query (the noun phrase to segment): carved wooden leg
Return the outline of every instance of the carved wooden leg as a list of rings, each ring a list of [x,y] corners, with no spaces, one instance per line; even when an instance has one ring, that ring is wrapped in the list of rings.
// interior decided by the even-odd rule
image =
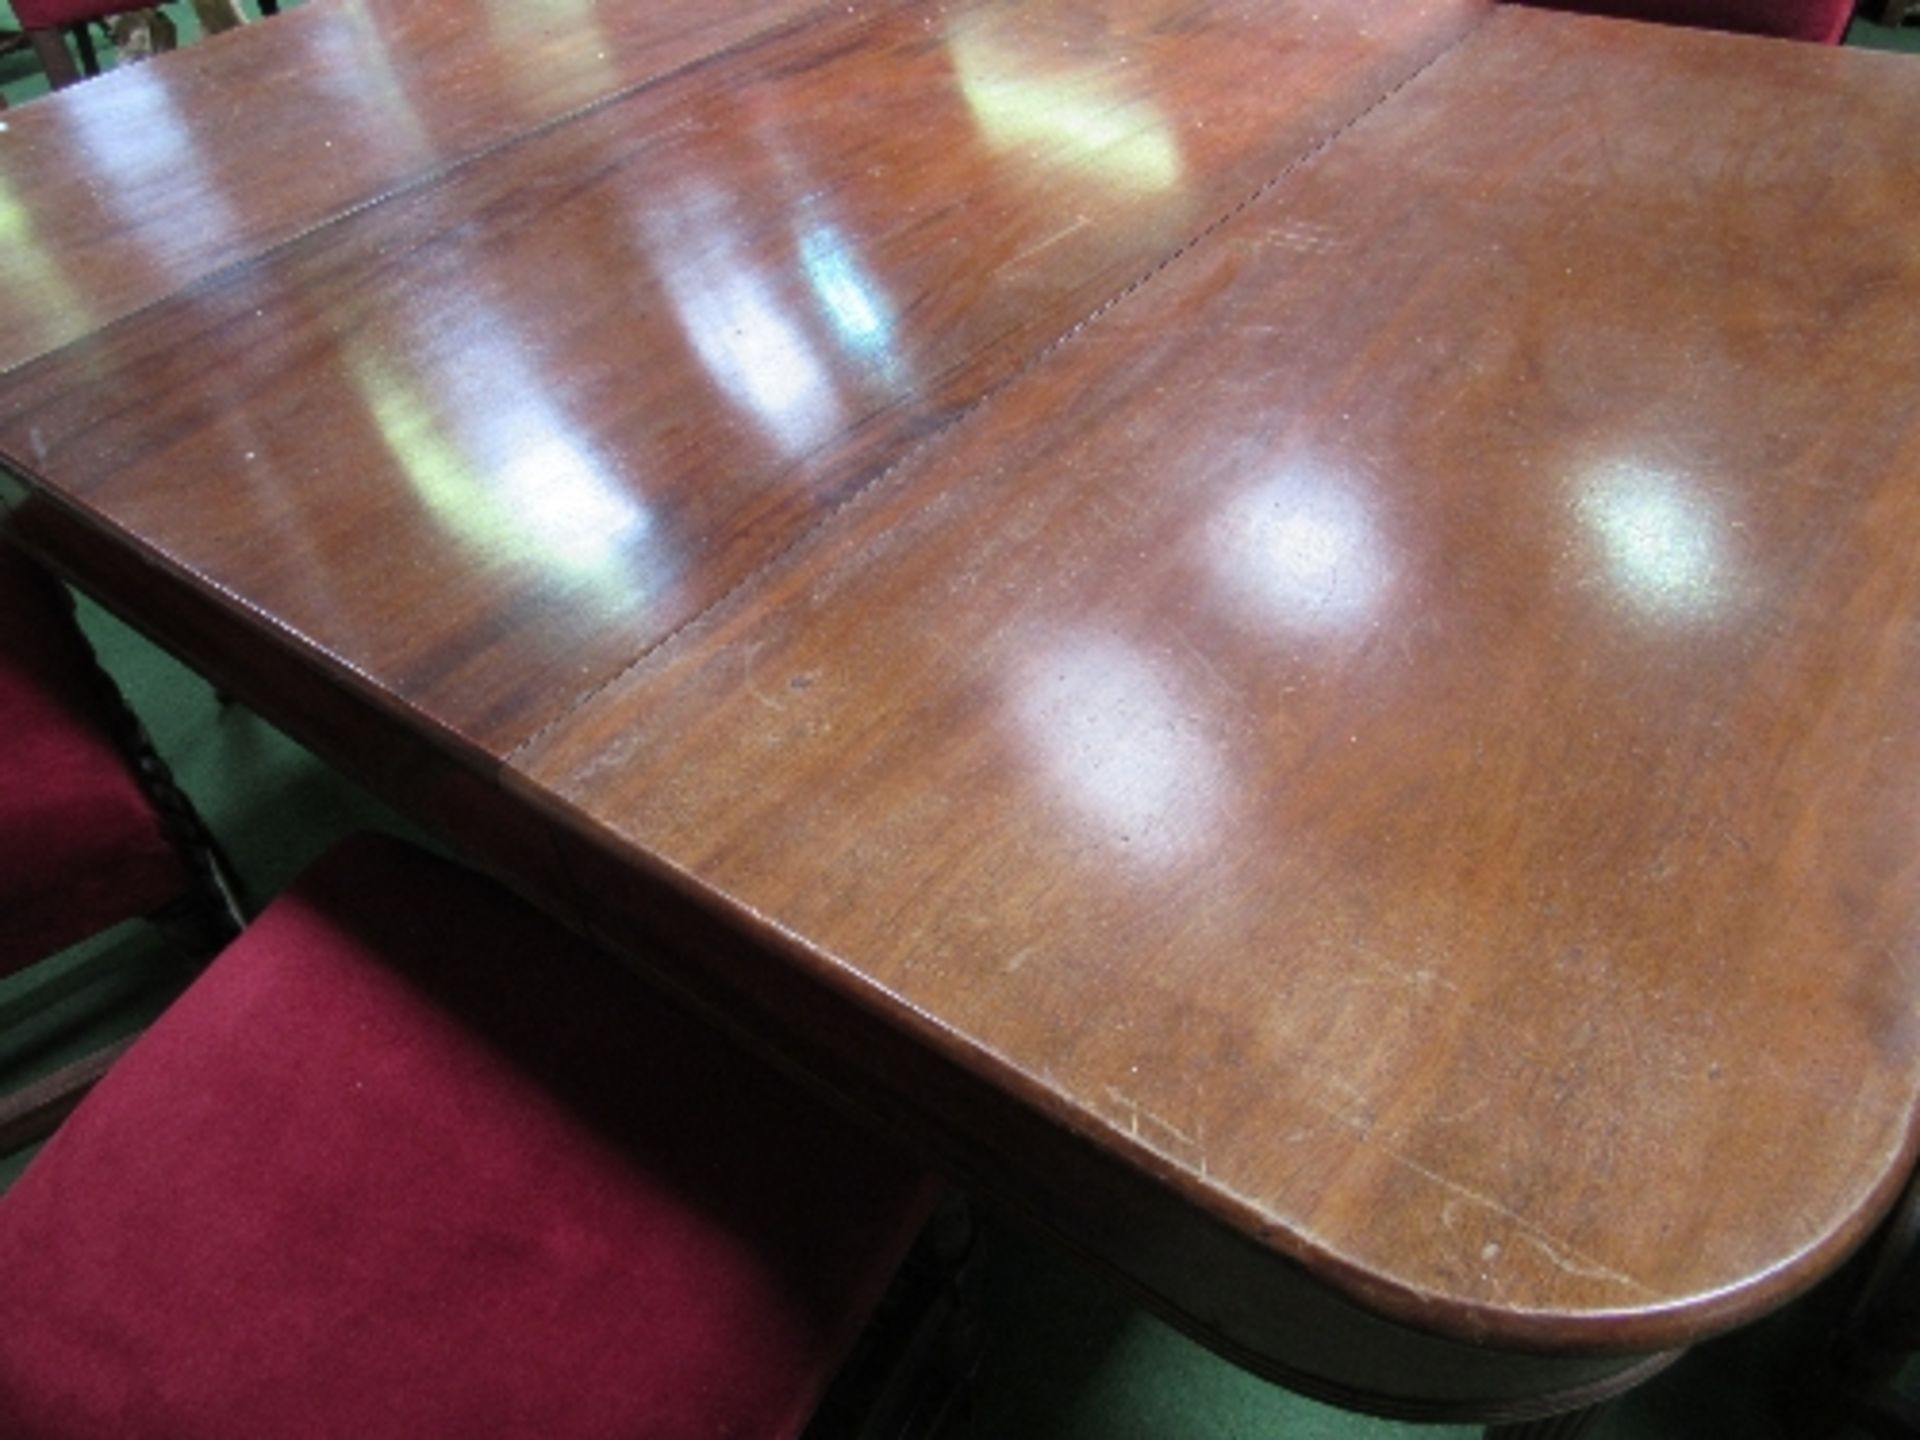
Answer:
[[[100,75],[100,67],[89,23],[83,22],[67,28],[79,55],[81,73],[89,79]]]
[[[1521,1423],[1490,1425],[1484,1430],[1485,1440],[1577,1440],[1588,1433],[1599,1418],[1603,1407],[1597,1405],[1540,1420]]]
[[[57,27],[35,27],[27,30],[28,38],[51,87],[57,89],[76,83],[81,77],[64,36]]]
[[[246,17],[235,0],[192,0],[192,7],[204,33],[209,35],[221,33],[246,24]]]

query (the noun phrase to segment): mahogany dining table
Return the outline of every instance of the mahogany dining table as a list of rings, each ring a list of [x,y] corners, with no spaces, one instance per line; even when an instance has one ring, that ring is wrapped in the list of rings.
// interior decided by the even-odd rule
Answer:
[[[1920,1074],[1920,79],[1910,60],[1460,0],[318,0],[299,11],[11,111],[0,128],[0,451],[9,536],[473,859],[983,1195],[1030,1219],[1228,1358],[1316,1396],[1375,1413],[1571,1435],[1592,1405],[1816,1284],[1874,1231],[1914,1165]]]

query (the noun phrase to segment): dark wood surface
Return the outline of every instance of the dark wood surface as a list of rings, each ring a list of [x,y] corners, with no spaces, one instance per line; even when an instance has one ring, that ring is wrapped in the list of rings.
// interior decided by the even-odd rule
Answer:
[[[625,95],[143,310],[20,372],[0,402],[13,453],[207,583],[260,601],[280,623],[490,755],[503,753],[740,582],[916,440],[953,420],[1064,332],[1382,96],[1462,28],[1467,7],[1377,5],[1373,32],[1328,20],[1279,48],[1252,18],[1204,25],[1176,5],[1112,5],[829,8],[812,24]]]
[[[363,2],[306,6],[275,20],[270,41],[231,32],[169,55],[165,66],[119,68],[70,97],[13,116],[0,142],[0,200],[8,225],[0,252],[0,368],[56,347],[359,206],[422,183],[445,169],[662,75],[685,69],[820,8],[807,0],[661,0],[649,5],[583,7],[565,21],[538,7]]]
[[[1221,1350],[1337,1400],[1398,1413],[1518,1420],[1593,1398],[1814,1282],[1865,1234],[1904,1182],[1920,1085],[1911,970],[1920,956],[1919,428],[1905,404],[1920,355],[1920,161],[1888,138],[1915,132],[1920,93],[1902,59],[1472,5],[842,5],[689,23],[674,9],[554,20],[565,95],[503,119],[445,76],[523,77],[533,62],[458,6],[423,6],[386,44],[431,30],[446,53],[392,60],[380,105],[449,115],[432,155],[378,147],[330,180],[249,150],[244,224],[125,279],[177,197],[106,219],[0,384],[0,453],[28,485],[14,526],[73,575],[589,931],[682,957],[662,979],[1118,1271]],[[37,234],[68,200],[84,89],[11,118],[31,167],[2,172]],[[330,68],[300,47],[354,13],[317,4],[287,42],[241,34],[198,65]],[[587,20],[626,34],[623,68],[588,74]]]

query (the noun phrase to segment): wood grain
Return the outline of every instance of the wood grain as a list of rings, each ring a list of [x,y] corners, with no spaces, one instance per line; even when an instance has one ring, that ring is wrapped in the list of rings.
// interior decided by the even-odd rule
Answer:
[[[846,496],[1404,80],[1479,14],[1478,4],[1372,5],[1334,21],[1299,3],[1251,19],[1230,7],[1135,0],[1111,4],[848,7],[641,90],[321,229],[21,369],[0,401],[0,454],[214,590],[241,596],[297,639],[488,754],[510,748],[734,586]]]
[[[1876,139],[1911,129],[1920,101],[1881,61],[1679,35],[1653,46],[1627,27],[1509,12],[998,398],[995,403],[517,758],[530,794],[558,798],[591,849],[613,848],[792,943],[826,984],[844,988],[1366,1304],[1410,1323],[1483,1342],[1605,1351],[1670,1348],[1752,1316],[1825,1272],[1882,1212],[1910,1163],[1919,1060],[1912,998],[1920,943],[1920,667],[1910,619],[1920,605],[1920,428],[1882,403],[1920,363],[1920,249],[1883,240],[1919,227],[1920,163]]]
[[[422,4],[377,0],[321,0],[261,25],[234,31],[8,112],[0,144],[0,371],[52,349],[214,272],[538,127],[817,11],[817,0],[669,0],[641,5],[587,3],[564,10],[505,3]]]
[[[553,20],[571,98],[493,123],[475,76],[539,68],[440,5],[406,12],[449,53],[395,72],[393,107],[448,115],[448,138],[308,177],[267,159],[230,234],[204,195],[96,215],[99,240],[0,384],[0,457],[25,480],[12,525],[67,572],[588,931],[665,957],[658,978],[1114,1270],[1223,1352],[1334,1400],[1394,1414],[1527,1421],[1597,1399],[1818,1280],[1891,1203],[1911,1162],[1920,1071],[1910,973],[1920,953],[1920,679],[1909,621],[1920,598],[1920,429],[1896,406],[1920,366],[1920,164],[1888,142],[1920,121],[1900,60],[1444,1],[1246,9],[1176,0],[977,1],[732,14],[730,40],[666,11],[615,78],[589,64],[598,9]],[[49,123],[13,214],[50,215],[78,149]],[[177,269],[118,270],[166,216],[209,218]],[[247,33],[273,66],[337,66],[264,25]]]

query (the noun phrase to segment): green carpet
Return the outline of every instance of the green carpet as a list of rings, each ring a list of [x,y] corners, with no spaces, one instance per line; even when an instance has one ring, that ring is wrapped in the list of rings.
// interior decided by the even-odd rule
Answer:
[[[1849,28],[1845,41],[1847,46],[1913,53],[1920,53],[1920,24],[1911,23],[1898,27],[1883,26],[1862,18],[1856,18]]]

